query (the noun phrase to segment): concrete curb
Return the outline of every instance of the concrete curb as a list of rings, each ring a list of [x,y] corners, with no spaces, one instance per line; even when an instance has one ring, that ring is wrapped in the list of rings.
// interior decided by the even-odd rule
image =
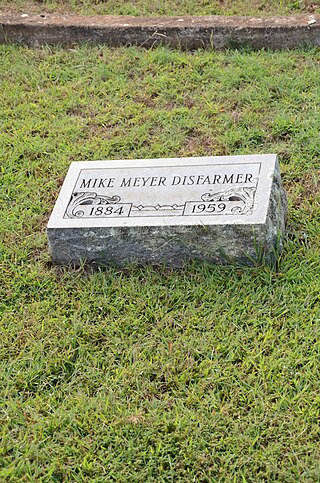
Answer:
[[[266,49],[279,50],[297,48],[305,45],[320,46],[320,15],[302,15],[286,17],[270,17],[266,18],[250,17],[225,17],[219,16],[197,17],[157,17],[98,16],[54,15],[0,15],[0,43],[4,44],[15,43],[36,47],[47,44],[54,45],[72,46],[79,43],[104,44],[114,47],[125,45],[134,45],[148,48],[161,44],[188,50],[203,48],[213,48],[217,50],[222,50],[227,48],[248,46],[254,49]]]

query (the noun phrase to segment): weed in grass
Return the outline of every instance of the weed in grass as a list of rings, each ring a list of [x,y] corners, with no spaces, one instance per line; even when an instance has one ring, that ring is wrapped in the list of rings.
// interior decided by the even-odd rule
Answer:
[[[161,48],[147,51],[134,48],[118,49],[80,47],[70,51],[57,48],[30,49],[1,45],[0,178],[0,349],[1,425],[0,480],[5,481],[265,481],[317,481],[319,474],[319,322],[320,318],[319,227],[319,51],[269,52],[179,52]],[[277,272],[264,267],[239,268],[190,265],[179,271],[150,267],[121,270],[113,268],[94,270],[84,266],[77,269],[52,267],[48,256],[45,225],[71,160],[231,154],[278,151],[289,203],[288,234]]]

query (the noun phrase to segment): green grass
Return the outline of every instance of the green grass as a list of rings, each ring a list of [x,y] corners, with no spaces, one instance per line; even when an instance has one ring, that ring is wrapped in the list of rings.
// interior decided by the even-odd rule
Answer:
[[[284,15],[302,13],[320,13],[320,5],[310,0],[219,0],[214,1],[204,0],[154,0],[150,1],[144,0],[121,1],[117,0],[6,0],[0,0],[0,11],[4,12],[9,11],[13,12],[34,13],[51,12],[74,13],[88,15],[98,14],[125,15],[144,15],[148,16],[165,15],[254,15],[258,16],[277,15]]]
[[[0,361],[1,413],[0,480],[26,482],[232,481],[237,482],[317,482],[320,474],[319,436],[320,228],[319,181],[320,153],[319,77],[320,51],[312,50],[276,53],[243,51],[183,53],[162,48],[152,50],[81,47],[73,50],[51,49],[32,50],[11,46],[1,46],[0,129],[0,313],[1,323]],[[151,267],[101,270],[58,268],[51,265],[44,228],[71,160],[278,152],[289,203],[288,232],[277,272],[264,267],[245,268],[192,265],[178,271]]]

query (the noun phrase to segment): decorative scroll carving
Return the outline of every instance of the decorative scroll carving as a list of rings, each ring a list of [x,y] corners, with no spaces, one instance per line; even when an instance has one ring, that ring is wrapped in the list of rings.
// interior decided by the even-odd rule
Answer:
[[[83,192],[78,193],[76,192],[72,194],[72,195],[66,211],[66,216],[70,218],[80,218],[84,216],[84,212],[81,208],[81,206],[88,205],[100,205],[115,204],[120,202],[121,197],[117,195],[111,196],[99,195],[93,192],[89,193]]]
[[[245,214],[249,213],[252,209],[254,204],[254,199],[256,188],[252,187],[246,187],[244,188],[232,188],[228,190],[223,192],[213,193],[206,193],[201,196],[202,201],[207,202],[217,202],[219,201],[224,202],[228,201],[233,202],[239,202],[231,208],[231,214]]]
[[[244,188],[231,188],[223,192],[211,193],[204,193],[201,197],[201,201],[207,203],[213,203],[217,202],[226,203],[225,207],[226,208],[225,214],[239,214],[244,215],[250,213],[253,207],[256,188],[252,187]],[[122,198],[118,195],[108,196],[104,195],[100,195],[94,192],[75,192],[72,195],[66,211],[65,216],[69,218],[81,218],[85,216],[85,206],[118,204]],[[186,202],[185,205],[172,204],[164,205],[159,204],[155,205],[137,205],[132,207],[131,216],[181,216],[189,214],[184,211],[184,207],[193,202]],[[214,214],[210,212],[202,214]],[[219,212],[214,213],[219,215]]]

